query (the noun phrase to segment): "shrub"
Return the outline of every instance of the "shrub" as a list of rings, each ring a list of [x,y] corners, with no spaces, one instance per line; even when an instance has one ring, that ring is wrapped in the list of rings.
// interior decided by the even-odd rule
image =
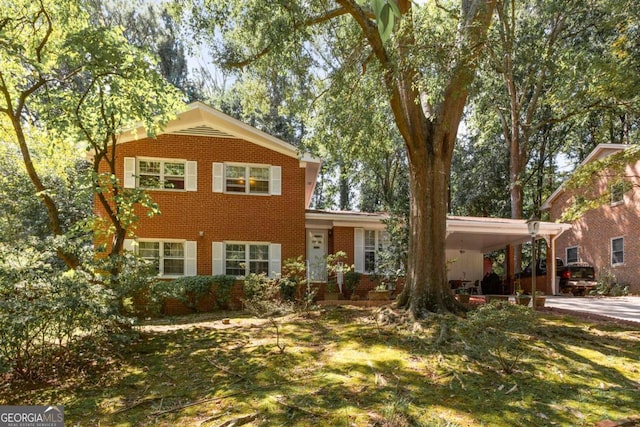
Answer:
[[[199,311],[199,304],[202,299],[207,296],[214,296],[216,307],[225,309],[229,308],[229,304],[231,295],[231,290],[235,282],[235,276],[219,275],[214,276],[193,276],[183,277],[172,280],[157,280],[150,288],[150,293],[149,298],[153,305],[157,310],[166,299],[171,298],[177,299],[190,309],[195,311]]]
[[[293,301],[300,298],[301,287],[306,284],[306,267],[302,256],[295,258],[290,258],[284,261],[281,275],[278,282],[282,297],[287,301]]]
[[[347,288],[348,289],[353,293],[356,289],[361,280],[362,274],[358,272],[352,271],[347,271],[344,276],[345,280],[345,284]]]
[[[245,277],[244,284],[244,291],[245,297],[243,301],[244,308],[258,317],[267,317],[285,312],[289,312],[293,310],[293,306],[292,302],[284,300],[281,296],[280,284],[278,280],[270,278],[265,274],[251,273]]]
[[[624,284],[618,283],[614,274],[609,269],[604,269],[598,276],[597,284],[590,292],[591,295],[609,296],[623,296],[628,295],[628,284]]]
[[[123,317],[118,310],[120,306],[119,295],[90,273],[82,269],[67,271],[60,269],[52,252],[23,247],[19,252],[6,252],[4,246],[0,252],[4,252],[0,260],[0,371],[11,372],[16,376],[28,379],[35,379],[55,371],[57,363],[63,363],[64,359],[73,356],[73,349],[80,344],[96,343],[122,331],[122,327],[131,326],[130,319]]]
[[[251,273],[244,279],[244,293],[245,297],[243,301],[245,309],[260,317],[269,316],[277,313],[290,312],[297,309],[307,310],[312,304],[316,289],[311,289],[306,277],[306,267],[303,257],[285,259],[281,274],[275,278],[269,278],[265,273],[259,274]]]

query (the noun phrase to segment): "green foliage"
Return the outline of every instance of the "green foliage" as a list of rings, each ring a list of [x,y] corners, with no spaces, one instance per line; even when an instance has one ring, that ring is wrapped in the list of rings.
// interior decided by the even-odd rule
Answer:
[[[33,160],[51,194],[55,196],[61,209],[61,221],[69,232],[68,238],[82,238],[85,245],[91,241],[90,232],[77,227],[81,222],[92,217],[92,190],[86,179],[87,171],[90,167],[87,161],[80,158],[78,153],[59,142],[56,147],[40,147],[34,154]],[[50,233],[47,211],[33,190],[33,185],[21,164],[22,160],[16,148],[11,145],[2,145],[0,151],[0,224],[0,241],[10,243],[32,241],[34,237],[38,240],[44,240]]]
[[[303,256],[299,256],[296,258],[289,258],[284,261],[282,269],[282,273],[278,281],[281,293],[283,298],[288,301],[293,301],[296,297],[298,293],[306,283],[306,265]]]
[[[346,287],[352,292],[356,289],[360,282],[362,275],[363,274],[355,271],[347,271],[344,275],[344,279]]]
[[[23,378],[42,379],[56,370],[69,358],[73,358],[74,349],[81,343],[98,342],[112,334],[122,332],[131,322],[120,315],[120,296],[90,274],[82,270],[65,271],[55,262],[56,258],[50,248],[14,247],[0,244],[0,371],[8,371]]]
[[[618,282],[613,272],[607,269],[604,269],[599,272],[596,286],[590,291],[590,295],[605,296],[624,296],[628,295],[629,285]]]
[[[124,36],[130,44],[138,48],[150,51],[157,57],[159,71],[170,83],[179,88],[188,96],[190,100],[203,99],[199,89],[189,78],[186,55],[187,47],[187,42],[180,34],[180,30],[168,12],[169,4],[157,2],[131,2],[124,0],[91,0],[87,5],[92,21],[102,26],[114,28],[121,27]]]
[[[98,201],[107,213],[105,217],[112,227],[106,231],[116,236],[114,247],[116,254],[120,251],[127,230],[135,222],[134,205],[155,209],[154,205],[139,192],[123,190],[115,178],[116,134],[126,126],[141,122],[149,135],[154,135],[181,105],[177,91],[165,81],[157,70],[153,58],[148,52],[131,46],[123,36],[121,28],[98,25],[90,19],[86,3],[53,2],[48,0],[39,2],[14,1],[0,10],[0,40],[6,40],[0,53],[0,95],[0,139],[17,144],[34,190],[46,209],[50,234],[62,236],[86,222],[84,218],[67,221],[67,211],[64,198],[74,184],[55,185],[45,179],[49,170],[33,160],[52,154],[59,156],[79,150],[78,141],[82,141],[87,149],[92,151],[93,163],[78,180],[87,189],[93,190]],[[58,254],[70,268],[77,268],[79,260],[58,248]]]
[[[270,317],[275,315],[293,311],[293,304],[282,299],[280,286],[277,280],[269,278],[266,274],[262,273],[261,274],[251,273],[245,277],[244,284],[244,289],[245,297],[243,301],[244,308],[251,313],[259,317]]]
[[[574,221],[580,218],[588,211],[611,202],[611,189],[619,185],[624,193],[632,189],[634,184],[627,178],[627,169],[630,164],[634,164],[640,160],[640,144],[634,144],[619,152],[598,160],[587,163],[579,167],[564,184],[564,190],[573,194],[571,202],[562,214],[562,221]]]
[[[150,286],[149,297],[154,307],[158,309],[166,299],[171,298],[177,299],[193,311],[199,311],[199,304],[203,297],[214,296],[216,307],[224,309],[228,309],[231,295],[231,290],[236,280],[234,276],[220,275],[214,276],[188,276],[179,278],[172,280],[157,280]]]
[[[289,312],[295,310],[308,310],[312,305],[317,289],[311,287],[306,278],[306,265],[303,257],[299,256],[295,258],[289,258],[284,261],[282,272],[277,278],[270,278],[265,273],[259,274],[252,273],[245,277],[243,289],[245,297],[243,301],[246,309],[260,317],[271,316],[277,313]]]
[[[471,356],[479,360],[489,359],[497,363],[497,367],[509,374],[513,373],[517,366],[520,359],[527,351],[526,343],[534,325],[532,311],[523,306],[506,302],[497,302],[482,306],[470,312],[467,319],[461,321],[461,335],[469,345],[468,351]]]
[[[396,0],[371,0],[371,5],[375,15],[378,29],[380,36],[383,41],[387,41],[389,39],[394,28],[395,22],[401,18],[401,13],[398,7]]]
[[[509,188],[509,150],[500,140],[500,130],[496,123],[486,130],[486,134],[477,134],[475,129],[476,123],[469,123],[475,133],[458,138],[452,163],[451,192],[451,206],[452,214],[462,216],[499,217],[506,218],[510,216]],[[483,126],[489,127],[488,123],[482,123]]]

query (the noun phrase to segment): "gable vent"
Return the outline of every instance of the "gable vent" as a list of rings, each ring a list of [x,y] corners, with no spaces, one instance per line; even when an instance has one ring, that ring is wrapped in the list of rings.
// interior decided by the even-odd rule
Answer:
[[[206,136],[213,137],[236,138],[236,137],[227,133],[211,127],[210,126],[202,125],[203,126],[198,126],[179,130],[171,132],[172,134],[191,135]]]

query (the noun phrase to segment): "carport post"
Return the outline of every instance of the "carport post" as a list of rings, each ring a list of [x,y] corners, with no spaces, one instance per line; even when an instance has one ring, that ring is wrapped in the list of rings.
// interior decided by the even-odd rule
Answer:
[[[535,241],[539,230],[540,222],[534,215],[527,222],[528,230],[531,236],[532,252],[532,259],[531,263],[532,269],[532,286],[531,284],[532,294],[531,298],[532,304],[532,309],[535,309],[536,305],[536,279],[537,269],[536,248]]]

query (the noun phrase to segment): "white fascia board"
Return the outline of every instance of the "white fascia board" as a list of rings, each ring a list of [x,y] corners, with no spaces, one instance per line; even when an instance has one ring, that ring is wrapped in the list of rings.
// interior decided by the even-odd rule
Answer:
[[[361,228],[378,229],[382,230],[386,227],[381,221],[389,216],[385,214],[368,214],[339,212],[306,212],[305,217],[306,221],[313,221],[322,222],[329,224],[333,227],[350,227]],[[314,224],[309,224],[307,228],[314,228]]]
[[[526,220],[518,219],[484,218],[478,217],[468,217],[466,220],[461,218],[451,218],[447,219],[447,233],[462,232],[480,234],[504,234],[529,235],[528,228]],[[571,224],[547,222],[540,222],[540,227],[538,235],[553,235],[561,233],[571,228]]]
[[[481,234],[517,234],[521,232],[523,228],[527,230],[526,220],[521,220],[497,218],[467,217],[450,218],[447,219],[447,232],[451,233],[456,232],[469,232]]]
[[[168,122],[164,129],[157,134],[166,134],[198,126],[209,126],[240,139],[246,140],[255,144],[294,158],[301,159],[306,157],[308,161],[313,159],[307,155],[300,155],[296,147],[227,115],[201,102],[197,101],[186,106],[184,110],[178,114],[177,118]],[[147,134],[143,124],[139,122],[130,127],[123,130],[118,137],[118,143],[122,143],[137,139],[147,138]]]
[[[304,157],[300,162],[300,167],[305,169],[305,209],[308,209],[310,207],[312,198],[317,184],[317,179],[321,166],[321,161],[310,157]]]

